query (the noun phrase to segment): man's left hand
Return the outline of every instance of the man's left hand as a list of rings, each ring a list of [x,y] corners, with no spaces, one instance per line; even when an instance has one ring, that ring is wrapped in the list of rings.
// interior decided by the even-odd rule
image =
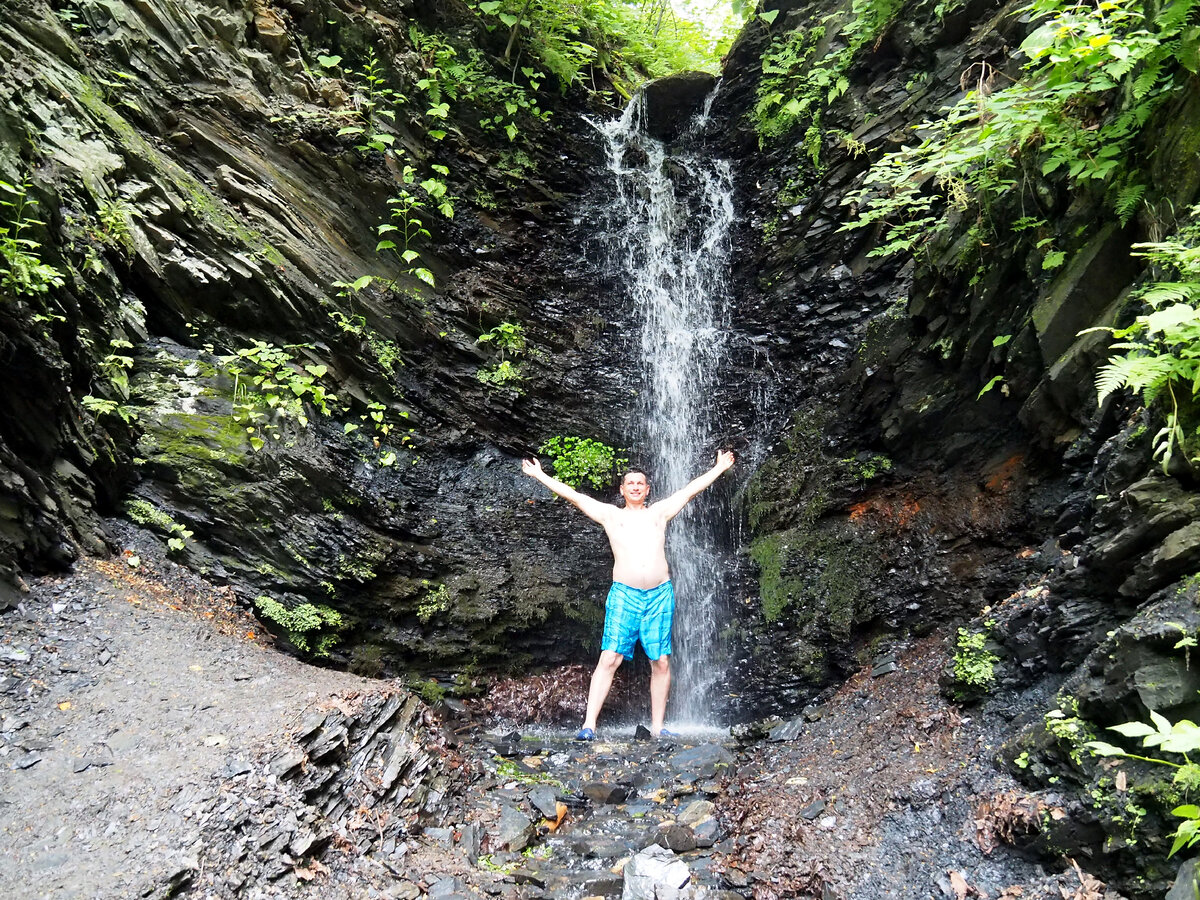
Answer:
[[[733,466],[735,459],[732,451],[727,450],[717,451],[715,467],[723,471],[727,470]]]

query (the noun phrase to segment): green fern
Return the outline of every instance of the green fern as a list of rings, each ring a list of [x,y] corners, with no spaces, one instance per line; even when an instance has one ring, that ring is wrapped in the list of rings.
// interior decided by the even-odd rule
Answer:
[[[1146,184],[1129,184],[1119,190],[1113,205],[1114,212],[1117,216],[1122,227],[1126,225],[1131,218],[1141,202],[1146,190]]]
[[[1165,403],[1165,426],[1155,435],[1153,457],[1161,461],[1165,473],[1177,451],[1191,459],[1194,455],[1183,420],[1183,409],[1190,409],[1200,393],[1200,307],[1188,302],[1200,299],[1200,277],[1152,283],[1139,296],[1152,310],[1137,317],[1133,324],[1124,329],[1106,328],[1088,331],[1108,331],[1116,340],[1109,349],[1122,352],[1109,358],[1096,375],[1097,396],[1100,403],[1122,388],[1138,392],[1148,409],[1162,399]],[[1136,245],[1137,254],[1156,263],[1173,269],[1185,277],[1200,275],[1200,252],[1180,241]],[[1200,215],[1200,205],[1192,209],[1193,216]]]

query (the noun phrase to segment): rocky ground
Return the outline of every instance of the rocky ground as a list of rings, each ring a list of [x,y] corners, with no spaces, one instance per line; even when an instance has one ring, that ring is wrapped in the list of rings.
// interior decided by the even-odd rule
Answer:
[[[82,562],[72,576],[39,580],[17,610],[3,617],[0,741],[6,784],[0,810],[6,853],[0,867],[0,888],[8,897],[420,897],[543,897],[654,896],[878,898],[1115,898],[1070,861],[1045,870],[1012,854],[1004,842],[1036,828],[1039,817],[1056,811],[1026,798],[993,766],[992,725],[943,700],[936,687],[946,651],[934,636],[865,669],[800,718],[741,729],[740,738],[696,733],[675,742],[640,741],[635,733],[610,731],[593,744],[575,743],[563,731],[520,732],[473,723],[460,703],[443,703],[440,719],[400,686],[311,666],[280,653],[230,598],[166,562],[145,560],[136,571],[126,559]]]

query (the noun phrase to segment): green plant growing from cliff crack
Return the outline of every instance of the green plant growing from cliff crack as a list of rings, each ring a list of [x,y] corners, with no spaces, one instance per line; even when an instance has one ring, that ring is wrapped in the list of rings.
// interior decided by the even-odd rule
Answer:
[[[621,470],[629,461],[622,451],[594,439],[565,435],[556,435],[543,443],[537,452],[551,456],[555,477],[575,488],[581,487],[585,481],[598,489],[611,485]]]
[[[170,516],[147,501],[135,498],[127,501],[124,508],[129,519],[137,524],[155,529],[164,535],[169,553],[181,553],[186,549],[187,541],[194,535],[191,530],[173,520]]]
[[[821,125],[822,111],[849,88],[848,71],[859,51],[877,40],[898,14],[903,0],[854,0],[848,12],[830,14],[814,27],[800,27],[776,36],[764,54],[762,61],[763,78],[760,82],[753,117],[761,146],[799,127],[806,128],[801,143],[815,167],[819,167],[823,135]]]
[[[846,196],[858,215],[845,228],[879,227],[883,242],[870,253],[879,256],[913,251],[949,226],[948,217],[936,211],[941,206],[974,213],[991,227],[992,204],[1029,180],[1060,173],[1073,185],[1105,185],[1117,214],[1126,218],[1140,199],[1142,188],[1127,164],[1133,142],[1154,111],[1173,94],[1179,82],[1200,70],[1200,28],[1190,23],[1198,0],[1187,0],[1164,7],[1143,3],[1086,5],[1055,0],[1035,0],[1028,9],[1040,24],[1020,46],[1029,60],[1018,83],[995,91],[1000,74],[987,63],[978,63],[962,78],[966,96],[937,119],[917,126],[922,141],[880,158],[867,174],[862,189]],[[1060,251],[1048,251],[1042,265],[1050,269],[1064,261]]]
[[[952,669],[952,676],[955,682],[965,689],[959,693],[965,695],[973,691],[990,692],[995,680],[995,665],[1000,659],[986,647],[990,639],[989,630],[993,622],[986,622],[984,630],[976,632],[963,628],[958,629],[957,646]]]
[[[1176,770],[1171,783],[1187,793],[1200,789],[1200,765],[1191,762],[1189,754],[1200,751],[1200,727],[1189,720],[1180,720],[1173,723],[1155,710],[1149,710],[1150,722],[1128,722],[1108,728],[1125,737],[1141,739],[1143,747],[1179,755],[1184,761],[1179,763],[1166,759],[1128,752],[1123,748],[1103,741],[1093,740],[1086,745],[1095,755],[1103,757],[1124,757],[1152,764],[1169,766]],[[1189,848],[1200,842],[1200,806],[1185,804],[1172,809],[1172,814],[1184,819],[1174,834],[1174,841],[1168,857],[1172,856],[1181,849]]]
[[[295,421],[304,429],[309,423],[305,404],[310,404],[322,415],[331,415],[330,404],[336,402],[337,396],[327,391],[320,381],[329,369],[321,364],[300,364],[289,351],[300,346],[279,347],[264,341],[255,340],[251,346],[238,349],[235,353],[220,358],[235,379],[234,396],[234,420],[245,427],[253,450],[260,450],[264,445],[259,428],[274,438],[279,438],[278,423],[282,421]]]
[[[486,346],[494,347],[499,353],[499,358],[495,363],[479,368],[476,373],[477,380],[490,387],[512,389],[519,395],[523,392],[520,386],[524,377],[520,366],[509,357],[520,358],[527,354],[528,349],[523,326],[519,323],[503,322],[479,336],[476,343]]]
[[[304,654],[319,658],[327,657],[331,649],[340,639],[340,631],[345,628],[346,623],[338,611],[324,604],[300,603],[290,607],[267,595],[259,595],[254,602],[260,615],[282,627],[290,643]]]
[[[445,584],[431,585],[426,579],[421,583],[427,587],[428,591],[418,606],[417,611],[418,620],[423,624],[427,624],[433,617],[448,610],[451,602],[451,597],[449,589]]]
[[[1109,348],[1125,352],[1112,356],[1096,375],[1096,386],[1099,403],[1123,386],[1139,393],[1148,409],[1161,400],[1165,409],[1165,424],[1153,438],[1153,457],[1160,460],[1165,474],[1177,452],[1190,461],[1196,458],[1195,448],[1200,431],[1195,425],[1194,407],[1200,386],[1200,247],[1193,244],[1200,236],[1200,225],[1182,230],[1180,240],[1135,245],[1137,254],[1175,274],[1178,280],[1156,282],[1143,289],[1138,295],[1153,311],[1137,317],[1133,324],[1123,329],[1105,327],[1087,330],[1109,332],[1118,340]],[[1192,209],[1192,216],[1200,215],[1200,206]]]
[[[10,299],[22,296],[37,297],[45,295],[53,288],[61,287],[65,284],[63,273],[55,267],[43,262],[39,253],[43,248],[42,244],[28,235],[37,227],[45,225],[43,221],[29,215],[38,202],[29,196],[30,182],[15,185],[0,179],[0,209],[7,210],[8,223],[0,226],[0,255],[4,264],[0,269],[0,290]]]

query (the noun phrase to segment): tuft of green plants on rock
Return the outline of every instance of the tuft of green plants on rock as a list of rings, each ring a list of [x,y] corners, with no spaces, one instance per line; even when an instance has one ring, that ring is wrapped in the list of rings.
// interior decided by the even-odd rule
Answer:
[[[1005,77],[986,62],[978,63],[964,75],[965,96],[936,119],[916,126],[917,141],[874,162],[861,189],[846,196],[858,215],[845,228],[879,228],[883,240],[870,254],[880,256],[915,251],[953,224],[944,208],[975,215],[990,231],[995,229],[992,212],[997,202],[1033,179],[1059,173],[1073,186],[1089,185],[1106,191],[1115,213],[1126,221],[1137,207],[1145,190],[1137,171],[1129,165],[1134,142],[1153,113],[1200,69],[1200,28],[1191,22],[1200,0],[1182,0],[1164,7],[1147,2],[1082,4],[1061,0],[1035,0],[1027,9],[1039,25],[1020,46],[1028,61],[1018,82],[1005,85]],[[1063,263],[1061,251],[1048,251],[1042,267]]]
[[[124,509],[129,519],[135,523],[158,531],[165,536],[168,553],[182,553],[186,548],[187,542],[193,535],[193,531],[176,522],[166,513],[147,501],[136,498],[126,502]]]
[[[528,347],[523,326],[519,323],[503,322],[478,337],[475,343],[494,348],[498,351],[498,358],[494,363],[479,368],[476,373],[477,380],[490,387],[510,389],[519,394],[523,393],[522,384],[524,377],[520,365],[512,360],[528,355]]]
[[[31,212],[38,202],[29,196],[30,183],[26,181],[19,185],[0,180],[0,209],[8,220],[7,224],[0,224],[0,296],[11,300],[21,296],[36,297],[47,294],[52,288],[61,287],[65,283],[63,274],[59,269],[44,262],[38,252],[43,249],[42,244],[28,235],[38,226],[45,225],[43,221],[32,217]]]
[[[340,631],[344,629],[346,624],[338,611],[324,604],[301,603],[291,607],[286,606],[270,596],[261,595],[255,599],[255,605],[260,615],[282,627],[289,641],[304,654],[320,658],[327,657],[331,649],[340,639]]]
[[[1166,422],[1153,438],[1153,454],[1166,472],[1177,453],[1190,462],[1200,461],[1200,418],[1196,411],[1200,380],[1200,225],[1194,225],[1181,231],[1176,241],[1136,244],[1137,254],[1146,258],[1161,271],[1173,274],[1176,280],[1154,282],[1135,295],[1152,309],[1125,328],[1097,328],[1088,330],[1110,332],[1116,339],[1109,349],[1124,351],[1110,358],[1095,377],[1099,403],[1122,387],[1138,392],[1147,408],[1162,406]],[[1200,216],[1200,205],[1192,209],[1192,216]]]
[[[622,451],[593,439],[567,435],[556,435],[543,443],[537,452],[550,456],[554,469],[555,477],[574,488],[579,488],[586,482],[598,489],[610,485],[629,461]]]
[[[759,83],[757,99],[752,115],[761,145],[801,127],[805,129],[801,142],[815,167],[820,167],[820,154],[824,136],[821,123],[823,111],[849,88],[848,72],[858,52],[878,39],[899,13],[904,0],[853,0],[849,10],[829,14],[815,27],[799,27],[775,36],[762,58],[763,77]],[[774,22],[774,17],[765,21],[768,26]]]
[[[297,349],[300,344],[282,348],[268,342],[255,340],[251,346],[238,349],[235,353],[219,358],[235,379],[234,396],[234,420],[245,427],[252,448],[259,451],[265,443],[261,435],[265,433],[276,439],[280,437],[279,426],[282,421],[294,421],[304,428],[309,424],[305,403],[311,404],[321,415],[331,415],[330,405],[338,399],[319,382],[327,374],[328,368],[321,364],[300,364],[289,351]]]
[[[952,670],[952,678],[963,689],[958,692],[964,696],[974,693],[991,691],[995,680],[995,665],[1000,659],[986,647],[991,635],[987,630],[975,632],[959,627],[957,635],[956,650]],[[987,622],[985,628],[990,628],[993,623]]]
[[[429,622],[434,616],[449,610],[451,599],[449,588],[444,584],[432,585],[427,581],[422,582],[429,589],[417,607],[417,616],[420,622],[424,624]]]

